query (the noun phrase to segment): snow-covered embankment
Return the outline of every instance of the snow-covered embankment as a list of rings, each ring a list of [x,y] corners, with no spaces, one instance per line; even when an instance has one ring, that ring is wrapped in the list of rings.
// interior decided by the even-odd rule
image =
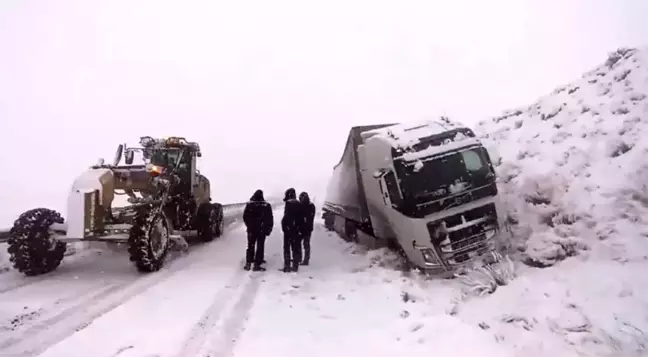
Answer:
[[[466,319],[484,323],[500,339],[512,344],[522,353],[573,355],[578,351],[590,355],[614,353],[637,353],[648,348],[648,159],[648,143],[645,139],[648,133],[648,49],[621,49],[611,54],[606,62],[574,82],[558,89],[529,106],[510,111],[499,117],[480,123],[477,129],[486,141],[491,141],[498,147],[501,160],[497,166],[502,196],[508,210],[508,220],[514,233],[511,249],[520,266],[517,279],[488,297],[466,302],[458,314]]]

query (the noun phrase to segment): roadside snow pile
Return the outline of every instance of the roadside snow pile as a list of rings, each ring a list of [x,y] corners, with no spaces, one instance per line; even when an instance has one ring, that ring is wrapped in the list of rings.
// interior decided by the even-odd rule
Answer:
[[[522,238],[517,248],[524,251],[526,264],[544,268],[568,257],[586,253],[616,260],[632,261],[648,259],[648,228],[648,161],[644,158],[648,150],[648,142],[644,139],[648,134],[648,50],[621,49],[613,53],[605,64],[584,75],[581,80],[558,89],[529,107],[510,112],[489,122],[480,123],[477,129],[498,146],[501,160],[497,168],[506,202],[510,210],[508,218]]]
[[[521,353],[548,355],[554,353],[564,356],[580,353],[595,355],[645,352],[648,347],[648,184],[648,142],[644,139],[648,134],[648,48],[642,49],[620,49],[612,53],[604,64],[584,75],[580,80],[558,89],[528,107],[510,111],[490,121],[480,123],[476,128],[486,144],[495,144],[501,157],[497,165],[503,202],[513,236],[510,248],[517,261],[524,263],[516,279],[490,296],[465,302],[460,310],[464,319],[499,327],[490,329],[499,339],[514,343]]]

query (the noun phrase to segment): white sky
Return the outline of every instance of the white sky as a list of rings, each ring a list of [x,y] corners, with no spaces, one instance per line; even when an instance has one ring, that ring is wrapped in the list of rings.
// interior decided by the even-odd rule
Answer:
[[[215,201],[245,201],[257,187],[282,192],[288,186],[319,193],[340,156],[351,125],[411,121],[444,114],[471,124],[511,107],[528,103],[605,60],[606,53],[618,47],[648,44],[648,0],[445,0],[365,0],[289,1],[143,0],[0,0],[0,129],[4,142],[0,183],[0,226],[9,224],[21,211],[41,205],[64,211],[66,194],[74,177],[101,156],[110,161],[119,142],[136,143],[140,135],[182,135],[201,144],[204,153],[200,168],[211,179]]]

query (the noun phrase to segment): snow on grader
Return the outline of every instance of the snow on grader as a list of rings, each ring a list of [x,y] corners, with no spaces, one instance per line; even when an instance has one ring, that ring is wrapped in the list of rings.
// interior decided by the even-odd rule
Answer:
[[[206,242],[222,235],[224,227],[223,205],[216,203],[211,203],[210,181],[196,170],[196,160],[202,155],[198,144],[179,137],[159,139],[146,136],[140,138],[140,147],[128,147],[119,145],[112,165],[105,164],[103,159],[79,176],[74,182],[68,199],[66,220],[58,212],[45,208],[32,209],[21,214],[9,232],[8,251],[13,267],[27,276],[44,274],[56,270],[64,256],[69,242],[99,241],[127,245],[130,259],[140,272],[154,272],[161,268],[169,251],[182,242],[185,247],[184,237],[193,236]],[[115,195],[127,195],[128,206],[112,207]],[[135,152],[141,152],[144,163],[140,165],[133,165]],[[118,165],[124,156],[125,165]]]

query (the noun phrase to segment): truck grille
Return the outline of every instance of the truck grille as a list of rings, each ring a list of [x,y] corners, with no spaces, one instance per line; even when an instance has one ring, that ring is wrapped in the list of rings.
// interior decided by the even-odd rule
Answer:
[[[431,235],[438,226],[444,221],[448,232],[448,238],[439,245],[443,258],[450,265],[462,263],[485,253],[491,250],[487,233],[495,232],[498,228],[496,207],[494,203],[486,205],[432,222],[428,222],[428,229]]]

